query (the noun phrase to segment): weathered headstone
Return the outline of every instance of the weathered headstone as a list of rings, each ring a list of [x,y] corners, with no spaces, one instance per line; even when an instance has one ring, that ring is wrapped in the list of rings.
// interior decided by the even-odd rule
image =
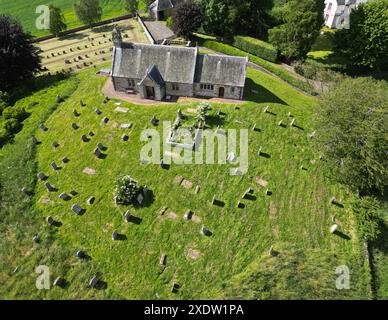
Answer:
[[[206,227],[202,226],[201,229],[200,233],[202,234],[200,235],[206,236],[210,236],[211,234],[210,229],[209,231]]]
[[[55,187],[53,187],[48,181],[47,183],[46,181],[45,186],[48,192],[54,192],[56,191]]]
[[[84,209],[77,204],[74,204],[71,208],[72,211],[78,215],[82,215],[85,211],[85,209]]]
[[[269,106],[266,106],[264,109],[264,113],[267,113],[269,109]]]
[[[48,179],[47,178],[47,177],[43,172],[39,172],[37,175],[38,179],[43,181],[44,180]]]
[[[162,267],[165,267],[166,265],[166,260],[167,258],[165,254],[162,254],[160,258],[160,261],[159,262]]]
[[[122,141],[127,142],[129,140],[129,136],[125,134],[124,133],[121,137],[121,139]]]
[[[33,144],[35,145],[39,144],[39,142],[35,136],[33,135],[32,134],[31,139]]]
[[[40,241],[39,235],[34,235],[33,239],[32,239],[34,243],[38,244]]]
[[[73,197],[74,196],[78,195],[77,191],[75,190],[71,190],[70,193]]]
[[[117,229],[113,231],[112,236],[112,240],[114,241],[118,240],[119,237]]]
[[[79,127],[76,123],[72,123],[72,128],[75,130],[79,129]]]
[[[338,229],[338,225],[337,224],[333,224],[330,228],[330,233],[334,234]]]
[[[106,124],[109,122],[109,118],[105,117],[104,117],[102,121],[105,125]]]
[[[83,101],[84,100],[80,100],[80,102],[79,102],[81,107],[82,107],[86,106]],[[79,58],[83,59],[80,57],[79,57]]]
[[[48,129],[44,124],[40,124],[39,127],[42,131],[48,131]]]
[[[52,144],[52,145],[54,148],[58,148],[60,146],[58,142],[54,141]]]
[[[95,199],[95,197],[94,196],[90,197],[87,201],[87,204],[90,205],[92,205],[94,203]]]
[[[198,194],[200,192],[200,188],[201,188],[198,184],[195,189],[195,194]]]
[[[81,140],[86,143],[87,142],[91,141],[90,140],[84,133],[81,137]]]
[[[79,117],[80,115],[76,109],[73,110],[73,114],[75,117]]]
[[[68,157],[64,157],[63,159],[62,157],[62,163],[65,164],[69,162],[69,158]]]
[[[47,222],[50,226],[54,224],[55,221],[54,220],[51,216],[48,216],[46,219]]]
[[[293,118],[290,125],[292,128],[295,124],[295,118]]]
[[[75,254],[76,257],[80,259],[84,259],[86,256],[86,254],[81,250],[77,250]]]
[[[191,220],[192,216],[193,216],[193,212],[191,210],[187,210],[184,215],[184,219],[187,221]]]
[[[154,126],[157,126],[159,121],[154,115],[151,120],[151,124]]]
[[[126,222],[130,222],[131,218],[131,213],[128,211],[126,211],[124,215],[124,219]]]
[[[95,136],[94,132],[90,131],[89,134],[90,137],[94,137]]]
[[[101,149],[97,148],[94,150],[94,154],[97,158],[101,159],[103,155],[100,150]]]
[[[51,165],[52,169],[56,170],[60,170],[59,169],[58,165],[54,162],[52,162]]]
[[[97,145],[97,149],[98,148],[103,151],[107,149],[106,148],[102,143],[98,143]]]
[[[101,115],[102,113],[102,111],[98,109],[96,109],[95,112],[97,115]]]
[[[89,281],[89,285],[91,288],[95,288],[98,284],[100,280],[98,277],[99,276],[93,276],[91,280]]]
[[[173,283],[171,291],[173,293],[177,293],[180,286],[176,283]]]
[[[64,193],[61,193],[59,196],[59,198],[65,201],[67,201],[71,199],[71,198],[68,194]]]

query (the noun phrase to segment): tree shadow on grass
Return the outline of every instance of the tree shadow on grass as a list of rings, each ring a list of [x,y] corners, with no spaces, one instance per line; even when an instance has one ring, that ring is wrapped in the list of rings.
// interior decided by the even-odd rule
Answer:
[[[288,105],[287,103],[275,95],[275,94],[256,83],[251,79],[247,77],[246,81],[244,98],[245,100],[260,103],[275,103],[284,105]]]

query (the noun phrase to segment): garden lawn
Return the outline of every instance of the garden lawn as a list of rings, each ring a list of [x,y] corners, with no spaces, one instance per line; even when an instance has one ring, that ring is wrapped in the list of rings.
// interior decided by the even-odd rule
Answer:
[[[44,298],[189,299],[216,298],[216,293],[233,277],[243,272],[257,258],[267,253],[271,245],[286,243],[297,249],[311,248],[332,252],[340,265],[347,264],[354,274],[351,291],[338,291],[338,298],[365,298],[369,296],[368,275],[354,229],[353,217],[348,204],[353,195],[339,185],[331,183],[326,177],[317,154],[312,151],[310,139],[306,136],[313,130],[312,124],[315,99],[302,94],[280,80],[249,68],[246,92],[247,103],[241,105],[238,111],[233,104],[212,104],[210,123],[213,127],[219,125],[225,129],[250,129],[255,122],[260,131],[249,131],[249,169],[246,175],[238,177],[228,175],[229,165],[172,165],[167,171],[156,165],[140,165],[140,151],[145,142],[139,141],[142,130],[152,127],[150,121],[153,114],[161,121],[156,130],[162,133],[162,121],[174,121],[179,108],[186,114],[189,108],[195,108],[197,103],[139,106],[124,102],[119,106],[130,108],[130,113],[115,112],[115,99],[104,104],[101,89],[107,78],[95,77],[92,70],[81,72],[75,76],[79,82],[77,89],[52,115],[45,123],[49,130],[45,132],[37,131],[36,136],[43,143],[37,147],[37,171],[46,173],[51,184],[58,188],[58,192],[48,194],[42,182],[38,182],[34,196],[34,219],[40,222],[36,232],[53,235],[40,245],[45,251],[38,246],[34,262],[16,257],[9,264],[9,271],[20,265],[20,272],[8,277],[0,296],[25,298],[34,297]],[[126,173],[153,191],[153,202],[142,208],[124,207],[114,205],[113,193],[116,177]],[[66,287],[39,291],[33,286],[35,262],[48,265],[53,275],[63,277],[69,282]],[[107,287],[103,290],[91,290],[86,286],[93,274],[99,274]],[[256,200],[242,200],[246,207],[238,210],[236,206],[247,187],[253,188]],[[333,214],[339,219],[344,237],[329,234]],[[99,141],[107,147],[107,158],[99,160],[92,154]],[[174,179],[178,174],[194,184],[189,190],[175,184]],[[62,192],[69,192],[74,189],[79,193],[67,203],[57,197]],[[266,180],[273,195],[265,195],[265,189],[254,182],[256,176]],[[78,261],[73,255],[80,248],[92,257],[90,261]],[[63,225],[57,229],[47,226],[45,219],[49,214]],[[123,214],[127,209],[138,219],[139,224],[124,222]],[[69,209],[76,203],[87,209],[84,215],[78,216]],[[197,219],[187,222],[182,217],[188,208],[193,211]],[[111,236],[114,229],[127,238],[123,241],[112,241]],[[211,206],[212,195],[225,202],[225,207]],[[89,143],[81,142],[81,134],[96,133]],[[329,204],[329,200],[334,195],[345,207],[341,208]],[[200,234],[202,224],[214,233],[210,238]],[[159,264],[161,254],[167,254],[167,266],[164,271]],[[61,164],[61,170],[55,172],[50,166],[52,161]],[[170,290],[174,281],[181,286],[175,295]],[[95,169],[95,176],[82,173],[86,167]],[[97,198],[92,207],[85,204],[91,195]],[[289,111],[295,118],[296,127],[290,127]],[[257,152],[260,146],[269,157],[258,157]],[[132,129],[121,129],[120,124],[133,123]],[[163,206],[170,208],[162,217],[158,213]],[[62,166],[61,159],[66,156],[71,160],[68,164]],[[120,136],[125,133],[130,137],[128,142],[121,141]],[[82,116],[75,118],[72,112],[75,107]],[[335,268],[329,276],[335,286]],[[101,124],[102,117],[109,117],[109,124]],[[202,186],[199,194],[193,193],[196,185]],[[215,114],[220,108],[225,115],[219,118]],[[74,131],[70,125],[75,122],[81,127]],[[50,145],[56,140],[61,146],[55,149]],[[101,116],[95,115],[95,107],[103,111]],[[270,113],[262,112],[268,104]],[[86,107],[80,107],[80,98],[85,103]],[[282,120],[286,127],[277,125]],[[327,298],[323,290],[320,297]]]
[[[52,4],[60,8],[64,15],[68,30],[83,25],[78,20],[75,14],[73,5],[76,0],[60,0],[46,1],[46,2],[39,0],[29,0],[27,6],[25,1],[19,0],[15,0],[11,1],[7,0],[0,0],[0,13],[10,14],[21,22],[26,31],[30,32],[37,37],[50,34],[48,30],[38,30],[35,25],[36,19],[41,15],[35,12],[37,7],[41,5],[47,5]],[[124,6],[124,0],[99,0],[103,11],[102,20],[109,19],[126,13]]]

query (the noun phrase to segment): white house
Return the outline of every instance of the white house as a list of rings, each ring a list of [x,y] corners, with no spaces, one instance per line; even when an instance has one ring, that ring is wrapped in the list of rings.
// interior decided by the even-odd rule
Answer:
[[[359,5],[368,1],[369,0],[325,0],[325,6],[324,13],[325,25],[330,28],[337,29],[350,28],[350,12]]]

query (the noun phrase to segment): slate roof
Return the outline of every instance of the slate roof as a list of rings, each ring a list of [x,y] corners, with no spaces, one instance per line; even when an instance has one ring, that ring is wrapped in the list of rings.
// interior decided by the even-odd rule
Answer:
[[[148,77],[154,82],[161,86],[163,86],[165,83],[156,65],[152,64],[153,65],[150,65],[146,72],[146,74],[142,80],[142,82]]]
[[[214,84],[235,86],[244,87],[246,76],[246,69],[248,58],[246,57],[237,57],[218,55],[209,55],[199,54],[197,58],[195,82],[197,83]]]
[[[149,70],[150,66],[154,65],[159,72],[161,77],[165,82],[187,84],[199,83],[224,85],[244,87],[246,75],[247,58],[217,55],[209,55],[199,54],[197,48],[178,47],[157,45],[141,44],[123,43],[121,47],[115,47],[113,60],[112,73],[112,77],[119,77],[137,79],[143,79]]]

